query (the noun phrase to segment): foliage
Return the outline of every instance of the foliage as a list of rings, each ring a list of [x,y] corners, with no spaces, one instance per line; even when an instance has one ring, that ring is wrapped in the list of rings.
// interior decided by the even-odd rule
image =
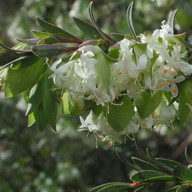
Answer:
[[[180,183],[170,189],[169,192],[171,192],[190,191],[192,188],[191,183],[192,179],[192,175],[191,164],[192,160],[189,157],[186,149],[185,154],[186,158],[188,161],[189,165],[185,166],[180,163],[179,162],[163,158],[153,158],[148,152],[148,156],[149,160],[145,160],[134,157],[132,157],[133,164],[130,164],[132,168],[133,168],[137,171],[131,176],[130,180],[134,183],[125,183],[121,182],[107,183],[96,187],[91,190],[91,192],[108,192],[106,191],[122,192],[131,189],[136,192],[141,191],[146,191],[146,189],[150,191],[155,188],[157,189],[158,182],[159,184],[160,182],[163,186],[163,182],[171,182],[173,185],[173,181]]]
[[[189,88],[191,84],[190,76],[192,72],[191,65],[187,62],[188,58],[187,51],[184,45],[184,34],[176,35],[173,34],[173,23],[176,12],[172,12],[168,19],[167,24],[162,23],[162,29],[154,31],[152,35],[147,35],[141,34],[140,39],[137,39],[132,20],[132,11],[133,3],[129,5],[127,12],[127,21],[133,38],[126,35],[118,34],[112,37],[104,32],[97,23],[93,14],[92,5],[92,1],[89,6],[89,13],[92,24],[74,17],[74,20],[77,25],[85,34],[89,36],[92,40],[83,41],[79,38],[60,28],[38,17],[37,21],[44,32],[38,31],[33,31],[37,38],[27,39],[18,39],[21,43],[11,48],[9,48],[2,44],[1,57],[1,66],[2,72],[1,79],[5,92],[5,96],[9,98],[22,93],[28,106],[27,113],[30,127],[35,122],[41,131],[49,124],[56,131],[56,123],[59,112],[58,108],[59,104],[63,105],[63,114],[78,115],[89,109],[90,113],[85,120],[81,116],[82,129],[86,128],[91,131],[102,137],[109,137],[111,143],[116,142],[120,142],[122,136],[133,133],[138,132],[139,128],[158,128],[165,125],[170,126],[174,122],[182,124],[188,116],[192,102],[190,92],[188,92],[188,97],[185,93]],[[114,118],[118,115],[119,119]],[[181,85],[179,89],[177,85]]]

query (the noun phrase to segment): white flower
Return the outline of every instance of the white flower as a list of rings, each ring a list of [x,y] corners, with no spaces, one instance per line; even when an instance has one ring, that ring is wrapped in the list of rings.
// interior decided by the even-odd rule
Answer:
[[[80,116],[81,126],[79,127],[79,131],[84,130],[88,130],[89,132],[93,132],[95,135],[103,138],[107,137],[110,141],[115,142],[122,142],[121,140],[121,136],[124,136],[129,135],[129,134],[138,132],[139,130],[138,124],[135,122],[131,121],[128,125],[123,131],[117,131],[110,126],[106,119],[106,118],[102,112],[99,116],[96,115],[91,111],[85,120],[81,117]]]
[[[173,122],[176,116],[176,110],[174,106],[174,105],[167,106],[165,102],[161,102],[161,103],[155,111],[154,115],[156,119],[156,124],[163,124],[168,125]]]
[[[98,76],[97,68],[98,62],[95,56],[97,54],[102,51],[96,46],[90,45],[86,46],[84,46],[78,49],[72,56],[68,62],[64,63],[63,63],[61,59],[57,61],[52,64],[51,69],[54,72],[52,76],[54,80],[54,82],[58,87],[63,89],[69,92],[71,96],[71,99],[74,99],[75,101],[79,100],[80,97],[82,101],[82,97],[87,100],[93,100],[97,102],[99,104],[104,104],[104,103],[113,101],[115,97],[112,95],[114,91],[110,87],[110,91],[108,94],[108,90],[104,87],[103,82],[100,82]],[[79,54],[80,51],[80,56]]]
[[[72,66],[74,65],[74,61],[71,61],[63,65],[60,65],[62,61],[60,58],[59,60],[58,60],[52,64],[51,69],[54,72],[52,76],[54,78],[54,82],[58,87],[62,87],[66,88],[67,87],[63,84],[66,84],[66,82],[70,77],[72,73]]]
[[[147,62],[147,58],[146,54],[143,54],[139,57],[139,61],[137,65],[138,70],[140,70],[141,71],[146,69]]]
[[[95,72],[95,66],[97,62],[97,60],[92,57],[94,56],[93,52],[89,51],[85,53],[82,53],[80,58],[75,63],[74,70],[75,72],[80,78],[85,79],[89,79],[90,77],[95,78],[97,77],[97,74]]]
[[[107,75],[109,75],[109,82],[107,82],[107,87],[103,80],[103,75],[99,74],[99,71],[101,71],[102,61],[99,54],[104,54],[98,46],[89,45],[85,45],[79,48],[71,57],[67,62],[63,62],[61,59],[53,63],[51,68],[55,85],[67,92],[70,99],[79,103],[83,106],[85,100],[89,100],[93,101],[98,105],[108,106],[109,104],[114,104],[113,100],[118,100],[121,96],[126,95],[133,100],[133,104],[136,98],[140,95],[142,91],[149,91],[152,95],[159,91],[166,91],[171,93],[174,98],[178,96],[178,84],[185,80],[187,76],[192,74],[192,66],[187,61],[187,53],[184,47],[178,38],[174,36],[173,29],[164,21],[162,24],[161,29],[157,29],[150,35],[140,34],[141,43],[146,45],[142,45],[133,40],[127,39],[125,38],[117,43],[114,47],[118,55],[115,60],[111,59],[109,65],[105,65],[104,71],[107,70]],[[176,110],[174,105],[167,106],[166,99],[162,96],[160,105],[156,108],[154,112],[144,119],[141,119],[136,109],[131,122],[125,127],[123,131],[117,131],[111,127],[104,114],[96,115],[91,111],[85,120],[81,116],[80,118],[81,123],[80,130],[87,130],[94,133],[95,135],[107,138],[113,142],[121,142],[121,137],[139,131],[139,127],[144,128],[153,129],[171,125],[176,116]],[[142,49],[143,46],[147,49]]]
[[[183,61],[179,61],[175,63],[175,67],[176,67],[181,71],[182,71],[184,75],[191,75],[192,73],[192,65],[191,65],[188,63]]]
[[[177,84],[175,83],[179,83],[185,80],[185,77],[182,75],[177,76],[176,78],[174,78],[171,76],[167,79],[169,80],[167,80],[170,85],[170,90],[173,96],[173,97],[177,97],[178,93],[178,91]]]
[[[88,129],[90,133],[91,132],[97,132],[101,130],[101,127],[97,125],[99,125],[99,120],[98,120],[96,115],[91,111],[85,120],[84,121],[83,117],[80,116],[81,125],[79,129],[81,130],[85,130]]]

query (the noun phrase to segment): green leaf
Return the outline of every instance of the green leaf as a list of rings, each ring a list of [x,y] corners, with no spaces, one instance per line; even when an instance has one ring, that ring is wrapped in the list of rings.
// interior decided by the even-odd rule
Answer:
[[[115,43],[116,41],[109,36],[101,30],[97,23],[96,22],[95,18],[94,17],[92,9],[93,1],[91,1],[89,5],[89,15],[92,22],[97,30],[103,38],[104,40]]]
[[[109,183],[106,183],[102,185],[96,187],[90,190],[90,192],[110,192],[108,191],[113,192],[117,192],[117,191],[126,189],[130,188],[131,184],[132,183],[117,182],[113,182]]]
[[[32,30],[32,31],[37,37],[42,38],[46,38],[52,36],[52,34],[44,32]]]
[[[64,114],[68,114],[72,116],[74,116],[78,115],[83,112],[83,108],[79,103],[69,100],[68,95],[68,93],[64,93],[62,99],[63,112]]]
[[[17,53],[17,52],[26,53],[31,53],[31,50],[19,49],[18,47],[22,46],[19,44],[15,46],[12,48],[10,48],[0,43],[0,46],[4,48],[6,50],[10,52]],[[21,43],[24,44],[26,45],[26,43]]]
[[[132,19],[132,10],[134,2],[130,3],[127,10],[126,15],[128,26],[132,36],[135,40],[137,39],[133,24]]]
[[[20,42],[21,42],[34,45],[35,44],[37,44],[39,42],[40,38],[31,38],[29,39],[16,39]]]
[[[174,169],[175,165],[177,165],[180,163],[172,160],[161,158],[153,158],[150,154],[147,148],[147,153],[151,160],[162,172],[167,173],[173,175],[173,167]]]
[[[62,53],[66,50],[66,48],[65,44],[61,43],[58,43],[54,44],[44,44],[36,45],[32,47],[32,50],[34,54],[40,57],[48,57],[55,56]]]
[[[105,54],[101,52],[96,55],[95,56],[95,57],[97,60],[98,61],[96,67],[97,73],[99,77],[100,80],[105,87],[107,91],[109,91],[110,81],[110,72],[109,65],[115,61],[111,59],[113,58],[108,57],[106,54]]]
[[[10,63],[7,63],[1,67],[0,66],[0,70],[1,70],[12,65],[13,64],[14,64],[26,58],[27,58],[27,56],[24,56],[20,57],[14,60],[9,62]]]
[[[28,115],[28,127],[32,126],[35,122],[35,118],[33,113],[32,113]]]
[[[113,183],[106,183],[98,186],[91,189],[90,192],[97,192],[103,188],[109,186],[115,182],[111,182]]]
[[[177,188],[176,192],[186,192],[189,186],[183,185],[181,185]]]
[[[160,169],[155,165],[151,163],[135,157],[132,157],[133,162],[141,168],[141,169],[146,170],[155,170],[159,171]]]
[[[42,102],[43,98],[43,94],[45,90],[45,78],[41,79],[36,85],[34,85],[30,91],[29,96],[28,106],[27,108],[26,115],[27,115],[34,111],[34,109],[38,107]]]
[[[176,166],[181,165],[182,165],[182,164],[176,161],[168,159],[162,158],[155,158],[156,162],[158,162],[158,164],[160,167],[161,168],[162,168],[166,171],[172,172]]]
[[[181,186],[179,185],[177,185],[173,187],[167,192],[176,192],[179,187]]]
[[[171,180],[175,180],[175,177],[168,175],[158,171],[150,170],[144,170],[146,171],[141,171],[133,175],[132,175],[130,179],[134,182],[152,181],[161,181],[165,180],[167,181]]]
[[[57,101],[56,97],[53,92],[49,89],[48,84],[47,87],[45,89],[43,96],[43,107],[45,115],[46,118],[48,122],[54,130],[56,130],[56,126],[57,112]]]
[[[119,55],[119,52],[120,48],[116,47],[110,47],[108,51],[108,55],[114,59],[118,59]]]
[[[90,23],[87,22],[80,19],[74,17],[74,19],[73,17],[74,21],[79,29],[88,36],[92,39],[99,39],[104,37],[98,32],[98,31],[95,27],[95,26]]]
[[[174,37],[175,38],[180,41],[181,51],[181,52],[185,52],[186,51],[186,47],[188,47],[188,45],[187,45],[185,40],[186,38],[186,34],[188,33],[184,32],[180,34],[175,34]]]
[[[43,44],[55,44],[59,42],[57,38],[53,36],[49,36],[51,37],[47,37],[42,39],[38,42],[38,45]]]
[[[94,113],[95,115],[99,116],[103,111],[104,107],[102,105],[98,105],[93,101],[92,100],[90,104],[90,108]],[[85,102],[86,102],[86,101],[85,100]]]
[[[192,170],[191,170],[186,167],[182,165],[179,165],[175,167],[174,172],[175,176],[184,181],[192,181]]]
[[[44,130],[47,125],[48,125],[48,121],[45,115],[44,108],[43,110],[43,105],[41,105],[43,104],[39,105],[39,107],[34,110],[33,114],[35,119],[35,123],[36,123],[38,128],[39,128],[40,131]]]
[[[181,126],[186,120],[188,116],[190,111],[190,107],[192,107],[192,88],[191,90],[192,85],[192,81],[191,79],[187,79],[189,80],[186,80],[180,84],[179,89],[179,94],[178,98],[179,104],[179,112],[178,117],[179,115],[179,122]]]
[[[79,40],[78,38],[67,32],[60,28],[55,25],[43,20],[44,19],[37,18],[37,21],[42,28],[43,29],[49,33],[56,35],[62,36],[68,38]]]
[[[192,164],[192,160],[189,156],[188,153],[187,148],[185,148],[185,157],[189,164]]]
[[[58,42],[65,43],[70,43],[81,44],[81,46],[84,41],[77,40],[71,39],[56,35],[52,36],[56,38]]]
[[[146,189],[152,186],[152,184],[147,184],[134,190],[134,192],[141,192],[142,190],[142,192]]]
[[[124,39],[125,37],[125,35],[120,33],[116,33],[112,32],[111,34],[113,38],[117,41],[120,41]]]
[[[15,63],[12,68],[9,68],[5,79],[5,96],[9,98],[18,94],[21,93],[27,89],[29,89],[35,85],[41,74],[44,66],[44,61],[46,61],[42,58],[39,58],[35,56],[31,56],[24,59]]]
[[[134,115],[134,107],[132,102],[129,98],[128,96],[123,96],[123,97],[114,103],[117,105],[114,105],[110,106],[109,110],[110,111],[105,114],[107,118],[108,123],[112,126],[111,127],[117,131],[121,131],[125,129],[128,125],[131,120],[133,115]]]
[[[144,54],[146,54],[147,44],[143,44],[143,43],[138,42],[136,43],[134,44],[136,45],[133,45],[134,52],[136,56],[135,55],[136,59],[135,57],[136,63],[139,63],[140,56]],[[156,60],[157,58],[155,54],[154,53],[154,58],[152,58]],[[148,59],[148,62],[152,60]]]
[[[152,97],[151,94],[145,91],[141,93],[141,96],[136,99],[136,106],[139,114],[142,119],[144,119],[154,112],[155,110],[159,105],[161,101],[162,97],[162,92],[160,91],[155,94]]]
[[[14,52],[5,50],[4,51],[0,51],[0,66],[2,66],[10,62],[15,60],[16,59],[20,57],[20,55]]]

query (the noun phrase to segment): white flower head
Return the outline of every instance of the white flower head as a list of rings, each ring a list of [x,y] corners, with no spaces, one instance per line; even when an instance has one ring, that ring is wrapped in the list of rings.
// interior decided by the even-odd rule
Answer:
[[[80,116],[81,125],[79,129],[81,130],[85,130],[88,129],[90,133],[91,132],[97,132],[101,131],[101,127],[97,125],[99,125],[99,120],[98,120],[96,115],[91,111],[88,116],[87,116],[85,120],[84,121],[83,117]]]

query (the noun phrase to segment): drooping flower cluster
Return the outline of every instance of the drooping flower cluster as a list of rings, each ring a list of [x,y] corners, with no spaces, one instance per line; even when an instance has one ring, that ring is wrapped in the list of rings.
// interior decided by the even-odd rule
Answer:
[[[178,96],[178,89],[177,84],[185,80],[186,77],[192,74],[192,66],[187,61],[187,53],[183,44],[182,39],[184,35],[173,35],[173,29],[162,21],[162,28],[155,30],[152,34],[148,35],[140,34],[140,43],[130,38],[125,38],[110,48],[107,54],[102,51],[97,45],[86,45],[79,48],[66,63],[61,60],[55,62],[51,67],[55,84],[58,87],[69,93],[70,100],[80,103],[83,108],[85,100],[90,100],[95,102],[97,106],[101,106],[105,108],[109,111],[111,105],[123,105],[123,103],[119,104],[115,104],[115,101],[124,96],[128,96],[132,100],[134,107],[134,114],[128,124],[120,131],[115,130],[108,121],[107,113],[102,112],[96,115],[92,110],[85,120],[81,117],[81,125],[80,129],[86,129],[101,136],[109,136],[114,141],[119,141],[121,136],[136,132],[141,128],[159,128],[165,125],[169,125],[174,121],[176,114],[176,104],[168,106],[168,99],[164,96],[161,97],[161,102],[151,114],[147,117],[141,118],[135,105],[137,98],[140,97],[142,92],[146,91],[153,95],[161,91],[162,92],[170,93],[170,97],[175,98]],[[111,54],[113,52],[116,54]]]

